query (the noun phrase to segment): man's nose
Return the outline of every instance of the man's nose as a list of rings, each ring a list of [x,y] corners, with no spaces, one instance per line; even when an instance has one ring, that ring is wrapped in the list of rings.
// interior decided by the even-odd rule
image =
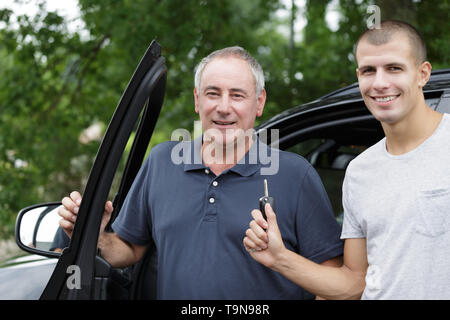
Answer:
[[[376,72],[373,84],[373,88],[377,90],[383,90],[389,87],[389,79],[388,75],[382,70],[380,69],[376,71]]]
[[[216,108],[217,112],[222,113],[229,113],[230,111],[231,104],[231,100],[228,95],[223,95],[219,101],[217,106]]]

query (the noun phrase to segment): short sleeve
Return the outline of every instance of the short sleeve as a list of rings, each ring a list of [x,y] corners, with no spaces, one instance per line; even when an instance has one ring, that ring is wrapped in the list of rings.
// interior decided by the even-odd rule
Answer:
[[[350,180],[349,176],[348,169],[344,179],[342,190],[343,197],[342,198],[344,213],[343,225],[342,230],[341,239],[352,238],[364,238],[365,235],[361,226],[355,214],[354,206],[354,202],[351,198],[350,188],[349,184]]]
[[[299,254],[317,263],[319,263],[343,254],[343,243],[339,238],[341,229],[334,216],[330,201],[320,178],[314,168],[310,166],[302,182],[298,199],[298,208],[297,231],[300,245]]]
[[[150,189],[151,173],[150,167],[151,159],[149,157],[139,171],[127,195],[117,218],[112,225],[113,230],[121,238],[131,243],[138,245],[147,245],[151,240],[151,218],[150,206],[148,202]]]

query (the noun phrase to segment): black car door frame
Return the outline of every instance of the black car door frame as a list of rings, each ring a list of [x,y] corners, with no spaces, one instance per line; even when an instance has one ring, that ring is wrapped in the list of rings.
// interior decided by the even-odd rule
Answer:
[[[120,207],[119,202],[123,200],[142,162],[149,141],[153,131],[163,103],[167,70],[164,59],[161,55],[161,46],[154,40],[148,48],[133,75],[116,109],[105,134],[89,176],[69,247],[64,250],[46,287],[40,299],[101,299],[105,297],[102,291],[102,281],[97,281],[103,265],[108,270],[106,261],[102,261],[97,255],[97,243],[102,215],[115,173],[131,133],[144,107],[147,106],[140,123],[127,164],[120,188],[115,202]],[[80,288],[70,288],[65,284],[71,273],[67,270],[73,270],[72,266],[76,266],[80,277]],[[108,277],[108,272],[104,272],[101,276]]]

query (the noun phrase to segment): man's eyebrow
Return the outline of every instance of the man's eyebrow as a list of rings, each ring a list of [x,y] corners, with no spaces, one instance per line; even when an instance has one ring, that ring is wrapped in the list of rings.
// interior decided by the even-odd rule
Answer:
[[[386,67],[399,66],[403,67],[407,66],[403,63],[397,62],[393,62],[385,65]]]
[[[385,67],[400,66],[404,67],[407,66],[403,63],[399,62],[392,62],[384,65],[382,66]],[[357,68],[360,70],[367,69],[373,69],[376,67],[372,65],[363,65]]]
[[[247,95],[247,91],[243,90],[245,89],[237,88],[231,88],[228,90],[234,93],[238,93],[237,92]],[[210,85],[211,86],[206,86],[203,91],[204,92],[208,91],[209,90],[220,91],[222,90],[218,87]]]
[[[358,66],[359,71],[360,70],[374,68],[374,66],[370,65],[361,65],[363,66]]]
[[[203,92],[205,92],[209,90],[220,91],[220,88],[219,88],[215,86],[208,86],[204,88]]]
[[[243,90],[245,89],[237,88],[231,88],[230,91],[235,93],[237,92],[242,93],[246,95],[247,95],[247,91]]]

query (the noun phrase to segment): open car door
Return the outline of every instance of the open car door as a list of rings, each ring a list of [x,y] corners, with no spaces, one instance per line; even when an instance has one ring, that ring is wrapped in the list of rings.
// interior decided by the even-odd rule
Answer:
[[[112,219],[116,216],[141,165],[163,103],[166,81],[167,70],[164,59],[161,55],[161,46],[154,40],[148,48],[133,75],[114,113],[99,149],[88,179],[70,243],[62,253],[51,277],[40,299],[105,299],[116,298],[111,296],[111,282],[123,283],[126,288],[127,279],[123,278],[121,270],[114,269],[97,253],[97,244],[101,219],[111,186],[121,158],[133,129],[139,123],[133,143],[120,184],[119,190],[113,202],[114,210]]]

